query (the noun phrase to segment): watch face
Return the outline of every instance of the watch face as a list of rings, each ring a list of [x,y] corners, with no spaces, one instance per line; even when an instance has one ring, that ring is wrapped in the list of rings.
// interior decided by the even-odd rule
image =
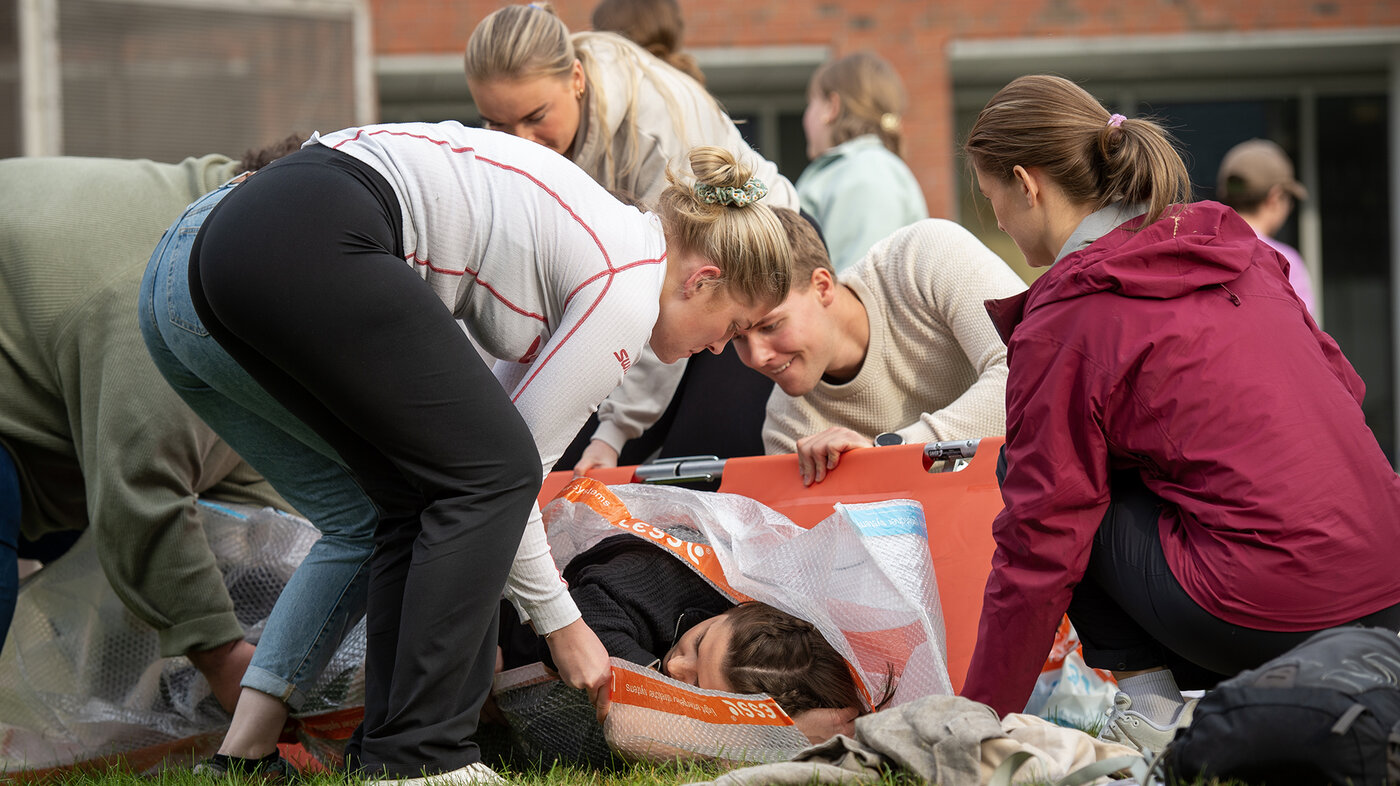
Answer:
[[[878,446],[890,446],[903,444],[904,441],[901,435],[893,432],[887,432],[879,435],[874,439],[874,444]]]

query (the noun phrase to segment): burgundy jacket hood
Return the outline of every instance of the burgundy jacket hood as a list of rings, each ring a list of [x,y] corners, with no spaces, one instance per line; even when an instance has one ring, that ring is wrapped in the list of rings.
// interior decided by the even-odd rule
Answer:
[[[987,302],[987,309],[1005,342],[1026,313],[1044,305],[1106,290],[1131,297],[1174,299],[1208,286],[1222,285],[1227,288],[1253,261],[1254,254],[1263,253],[1253,229],[1233,210],[1221,204],[1209,201],[1171,207],[1165,217],[1142,231],[1134,231],[1142,222],[1138,216],[1114,229],[1086,249],[1065,256],[1023,295]]]

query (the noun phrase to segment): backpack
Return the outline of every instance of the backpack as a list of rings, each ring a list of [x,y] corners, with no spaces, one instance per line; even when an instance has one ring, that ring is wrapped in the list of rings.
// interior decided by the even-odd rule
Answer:
[[[1342,627],[1321,631],[1288,652],[1222,683],[1200,699],[1190,725],[1179,732],[1162,757],[1166,771],[1172,778],[1232,778],[1250,783],[1322,785],[1400,784],[1400,636],[1383,628]]]

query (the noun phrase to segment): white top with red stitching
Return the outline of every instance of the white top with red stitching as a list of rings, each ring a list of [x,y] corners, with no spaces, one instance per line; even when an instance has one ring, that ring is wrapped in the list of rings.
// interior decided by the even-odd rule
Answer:
[[[450,122],[367,126],[314,137],[310,140],[348,153],[383,175],[398,196],[403,220],[404,255],[486,352],[499,359],[494,370],[532,431],[546,473],[602,399],[619,384],[626,369],[640,356],[657,318],[665,263],[665,239],[658,217],[619,203],[573,163],[543,146],[513,136]],[[539,510],[534,506],[506,591],[539,633],[556,630],[579,616],[551,558]]]

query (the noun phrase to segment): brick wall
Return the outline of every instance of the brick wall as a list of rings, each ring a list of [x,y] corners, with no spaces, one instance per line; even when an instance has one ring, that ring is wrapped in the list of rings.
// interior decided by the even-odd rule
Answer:
[[[679,0],[687,20],[687,47],[741,47],[767,45],[818,44],[829,46],[838,55],[864,48],[875,50],[891,61],[905,79],[912,105],[906,120],[909,164],[924,185],[932,215],[954,215],[955,158],[950,75],[944,52],[949,41],[959,39],[1059,36],[1137,35],[1206,32],[1358,28],[1400,25],[1400,3],[1393,0],[1150,0],[1144,3],[1127,3],[1122,0],[886,0],[878,4],[857,0]],[[382,54],[460,53],[476,22],[502,4],[489,0],[371,0],[376,51]],[[554,6],[571,29],[587,29],[592,2],[558,1]]]

